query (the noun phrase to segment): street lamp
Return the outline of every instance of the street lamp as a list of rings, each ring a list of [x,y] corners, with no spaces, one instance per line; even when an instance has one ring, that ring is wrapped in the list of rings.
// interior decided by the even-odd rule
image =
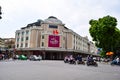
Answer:
[[[2,18],[1,15],[2,14],[1,9],[1,5],[0,8],[0,20]]]

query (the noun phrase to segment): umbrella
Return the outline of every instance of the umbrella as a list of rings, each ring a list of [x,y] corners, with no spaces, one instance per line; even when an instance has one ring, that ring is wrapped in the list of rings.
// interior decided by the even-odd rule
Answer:
[[[107,52],[106,55],[113,55],[115,53],[111,52]]]

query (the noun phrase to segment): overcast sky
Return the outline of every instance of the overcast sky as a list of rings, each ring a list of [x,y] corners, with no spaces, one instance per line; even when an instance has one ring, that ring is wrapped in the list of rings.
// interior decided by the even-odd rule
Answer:
[[[102,18],[103,17],[109,15],[114,17],[117,18],[118,24],[117,26],[120,30],[120,0],[0,0],[0,5],[2,8],[2,18],[0,21],[0,37],[3,38],[8,38],[15,37],[15,31],[20,29],[21,27],[25,27],[27,24],[35,22],[39,19],[45,20],[46,19],[50,16],[54,16],[61,20],[69,29],[71,29],[77,33],[82,36],[88,36],[88,37],[91,41],[91,38],[89,34],[89,29],[90,25],[89,24],[89,20],[94,19]]]

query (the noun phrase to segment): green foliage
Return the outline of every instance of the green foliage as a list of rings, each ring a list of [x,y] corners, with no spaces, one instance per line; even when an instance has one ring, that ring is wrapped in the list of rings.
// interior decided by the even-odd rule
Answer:
[[[101,51],[100,54],[103,59],[104,57],[105,59],[106,55],[105,51]]]
[[[117,23],[117,19],[113,17],[109,16],[104,16],[106,17],[100,18],[97,20],[93,20],[93,19],[89,21],[90,26],[91,25],[89,29],[89,32],[93,40],[94,41],[95,41],[96,46],[102,48],[104,52],[112,51],[115,52],[116,51],[116,47],[119,47],[120,43],[120,33],[119,29],[116,28]]]

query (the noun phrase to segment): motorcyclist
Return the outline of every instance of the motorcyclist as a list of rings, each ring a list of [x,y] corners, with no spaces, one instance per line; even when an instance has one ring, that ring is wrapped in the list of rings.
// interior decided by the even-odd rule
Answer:
[[[79,54],[76,58],[76,60],[81,62],[82,60],[82,56],[80,55]]]
[[[116,59],[117,64],[119,64],[120,60],[118,56]]]
[[[65,56],[64,61],[66,63],[70,62],[69,61],[69,56]]]
[[[111,63],[111,65],[116,64],[116,65],[120,65],[120,58],[118,57],[116,57]]]
[[[93,57],[94,56],[90,55],[92,56],[88,55],[87,60],[87,62],[94,62]]]
[[[94,65],[96,68],[98,65],[94,60],[92,55],[90,56],[88,56],[87,59],[87,66],[92,65]]]
[[[74,64],[75,63],[75,59],[74,59],[73,55],[70,55],[70,62],[69,60],[70,64]]]

